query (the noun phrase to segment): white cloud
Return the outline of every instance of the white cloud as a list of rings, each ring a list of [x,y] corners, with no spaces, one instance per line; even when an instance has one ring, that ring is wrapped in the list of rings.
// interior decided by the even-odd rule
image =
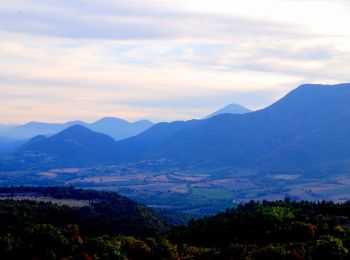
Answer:
[[[0,89],[1,93],[0,118],[5,123],[34,120],[61,121],[72,119],[93,120],[104,115],[119,116],[128,119],[149,118],[155,120],[186,119],[203,116],[208,113],[222,101],[222,106],[229,102],[240,102],[252,108],[259,108],[272,102],[300,83],[309,82],[335,83],[348,81],[350,46],[348,6],[345,1],[280,1],[276,0],[214,1],[181,0],[177,1],[72,1],[17,0],[0,4]]]

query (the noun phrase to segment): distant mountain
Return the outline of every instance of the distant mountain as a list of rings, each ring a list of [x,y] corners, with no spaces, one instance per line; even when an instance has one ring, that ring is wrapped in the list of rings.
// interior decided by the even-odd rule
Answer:
[[[243,114],[248,113],[253,111],[249,110],[249,109],[237,104],[230,104],[207,116],[206,118],[210,118],[218,115],[225,114]]]
[[[129,137],[137,135],[143,132],[152,126],[154,124],[150,121],[146,120],[141,120],[133,122],[129,122],[125,120],[116,118],[106,117],[91,124],[86,124],[85,126],[94,131],[106,134],[112,137],[116,140],[120,140],[125,139]]]
[[[107,117],[99,120],[93,123],[88,123],[81,121],[70,121],[62,124],[56,123],[52,123],[32,122],[22,125],[11,127],[3,128],[5,129],[0,128],[0,134],[3,136],[14,139],[28,139],[38,135],[42,135],[49,136],[57,133],[71,126],[76,125],[81,125],[86,127],[92,130],[109,135],[116,140],[121,140],[138,134],[144,131],[153,125],[153,123],[146,120],[142,120],[130,123],[128,121],[116,118]]]
[[[26,165],[40,165],[67,167],[106,164],[117,162],[133,162],[145,160],[162,161],[182,166],[227,166],[239,168],[251,167],[264,171],[295,171],[304,170],[314,166],[327,165],[339,166],[339,162],[350,161],[350,83],[331,86],[325,85],[303,85],[294,90],[278,101],[267,108],[246,114],[224,114],[202,120],[181,121],[169,123],[159,123],[138,135],[116,142],[108,136],[94,132],[82,126],[73,126],[51,137],[38,136],[21,147],[12,162],[19,161],[30,162]],[[108,126],[113,120],[105,119],[103,123]]]
[[[342,162],[350,160],[350,84],[343,84],[335,86],[320,86],[306,85],[296,90],[289,94],[289,104],[280,102],[279,106],[284,107],[284,111],[291,109],[291,103],[297,104],[298,108],[293,109],[301,114],[303,109],[311,108],[305,116],[305,122],[304,126],[299,126],[300,130],[288,141],[270,151],[257,161],[257,166],[269,169],[291,170],[304,168],[308,166],[324,167],[328,164],[338,165]],[[295,124],[300,123],[295,119]],[[339,167],[338,171],[343,171]]]
[[[59,132],[68,127],[76,124],[80,124],[82,125],[86,124],[86,123],[79,121],[70,121],[72,122],[62,123],[64,124],[54,123],[32,122],[27,123],[23,125],[21,125],[15,126],[11,128],[7,128],[6,130],[1,132],[1,134],[7,137],[14,139],[28,139],[38,135],[44,135],[48,136]]]
[[[116,148],[116,143],[110,136],[92,131],[85,127],[80,125],[74,125],[51,137],[46,137],[41,135],[33,138],[18,149],[15,154],[17,158],[21,158],[23,168],[40,167],[44,168],[57,167],[80,167],[104,164],[110,164],[115,162],[119,152]]]
[[[350,159],[350,84],[342,84],[334,86],[318,85],[302,85],[271,106],[255,112],[240,115],[226,114],[195,122],[184,122],[181,129],[143,154],[143,159],[150,159],[154,160],[165,159],[183,165],[249,166],[264,167],[268,169],[299,169],[308,165],[330,161]],[[151,138],[142,141],[147,143],[154,142],[152,133],[157,125],[145,132],[143,136],[147,135]],[[140,135],[123,141],[131,144],[136,142]]]
[[[120,161],[137,160],[141,160],[146,157],[153,150],[157,147],[176,134],[184,129],[198,124],[199,120],[191,120],[189,121],[177,121],[169,123],[162,122],[155,125],[144,132],[134,137],[128,138],[117,143],[118,150],[123,151],[123,154],[117,159]]]

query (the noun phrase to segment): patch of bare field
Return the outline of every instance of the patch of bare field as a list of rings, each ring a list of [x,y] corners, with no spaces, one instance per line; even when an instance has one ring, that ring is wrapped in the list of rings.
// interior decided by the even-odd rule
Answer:
[[[171,178],[176,180],[183,181],[187,181],[191,182],[202,181],[207,180],[207,177],[201,176],[192,176],[176,175],[171,175]]]
[[[79,168],[63,168],[61,169],[52,169],[48,172],[59,173],[77,173],[83,169]]]
[[[201,173],[186,172],[182,171],[175,171],[177,172],[173,172],[172,175],[181,176],[185,177],[190,176],[194,177],[207,178],[211,176],[212,175]]]
[[[140,185],[126,186],[130,189],[137,191],[149,191],[156,192],[154,191],[164,192],[168,192],[168,191],[172,192],[183,193],[187,193],[188,191],[186,184],[166,183],[151,183],[149,184]]]
[[[303,175],[299,174],[281,174],[277,175],[273,175],[267,176],[273,179],[288,180],[295,180],[301,177]]]
[[[335,178],[336,182],[337,180],[339,184],[348,185],[350,185],[350,178],[347,176],[339,176]]]
[[[91,177],[81,178],[74,179],[67,182],[66,184],[83,183],[100,183],[119,182],[125,182],[135,180],[140,180],[142,181],[146,179],[146,176],[143,174],[134,174],[136,175],[121,176],[117,176],[103,175]]]
[[[215,180],[208,182],[212,184],[212,185],[216,185],[226,189],[231,189],[229,190],[236,189],[238,187],[235,179],[229,178],[231,179],[225,179]],[[252,185],[251,188],[254,188],[255,186],[256,185]]]
[[[91,177],[79,179],[74,179],[70,181],[67,182],[67,184],[82,183],[92,183],[99,182],[103,183],[110,182],[119,182],[126,181],[129,179],[125,177],[111,176],[97,176],[95,177]]]
[[[57,177],[57,173],[49,172],[41,172],[36,175],[39,175],[41,177],[52,179]]]
[[[81,207],[88,206],[90,205],[90,201],[86,200],[63,199],[58,199],[49,197],[39,196],[12,196],[10,197],[0,197],[0,200],[4,200],[9,199],[18,201],[27,200],[35,201],[40,202],[44,202],[48,203],[48,202],[62,206],[63,205],[64,205],[72,207]]]
[[[152,177],[151,176],[150,181],[155,182],[168,182],[169,180],[167,176],[165,175],[159,175],[157,176]]]

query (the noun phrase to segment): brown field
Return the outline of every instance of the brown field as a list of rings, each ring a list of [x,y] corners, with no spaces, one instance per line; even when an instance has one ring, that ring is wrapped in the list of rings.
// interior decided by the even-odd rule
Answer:
[[[57,174],[52,172],[42,172],[38,173],[39,176],[47,178],[56,178],[57,176]]]
[[[4,200],[8,199],[20,201],[23,200],[30,200],[40,202],[50,202],[54,204],[61,205],[59,206],[66,205],[72,207],[81,207],[88,206],[90,205],[90,201],[86,200],[63,199],[57,199],[49,197],[39,196],[23,195],[25,196],[2,197],[0,197],[0,200]]]

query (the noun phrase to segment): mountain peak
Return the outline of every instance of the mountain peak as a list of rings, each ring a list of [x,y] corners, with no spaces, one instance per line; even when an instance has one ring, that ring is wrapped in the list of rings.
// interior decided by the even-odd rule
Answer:
[[[34,159],[28,161],[24,160],[23,164],[29,167],[33,164],[44,168],[67,166],[84,166],[97,165],[101,163],[113,163],[118,152],[115,146],[115,142],[112,137],[104,134],[95,132],[84,126],[80,125],[73,125],[50,137],[39,136],[35,137],[16,150],[19,155],[24,154],[29,151],[34,155]]]
[[[101,133],[98,133],[84,126],[77,124],[75,125],[73,125],[50,137],[51,139],[55,139],[59,140],[62,138],[71,138],[79,140],[86,140],[93,139],[95,136],[100,135],[110,138],[112,141],[113,139],[112,138],[108,136]]]
[[[243,114],[251,112],[249,109],[242,106],[238,104],[232,103],[233,104],[229,104],[226,106],[213,113],[206,117],[206,118],[210,118],[221,114]]]
[[[86,132],[93,132],[88,128],[79,124],[75,124],[61,131],[61,133],[75,133],[79,132],[77,133]]]
[[[100,119],[93,123],[96,124],[105,124],[122,123],[127,123],[129,122],[123,119],[112,117],[104,117]]]

